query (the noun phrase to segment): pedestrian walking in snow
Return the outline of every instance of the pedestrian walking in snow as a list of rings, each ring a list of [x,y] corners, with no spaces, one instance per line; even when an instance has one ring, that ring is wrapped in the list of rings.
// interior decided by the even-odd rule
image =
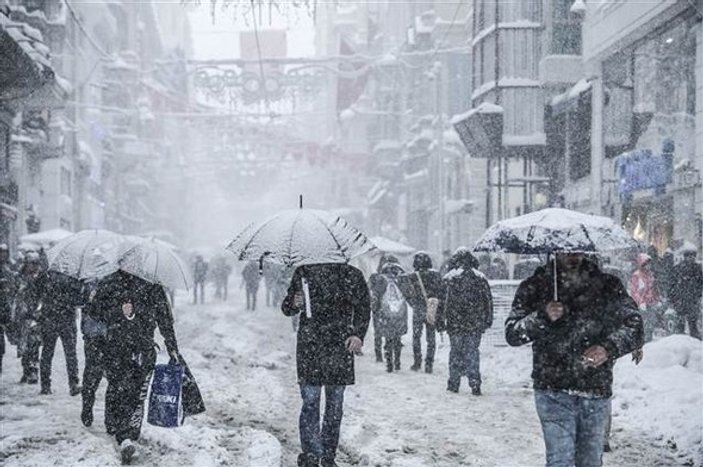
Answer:
[[[258,262],[254,261],[248,261],[245,265],[242,271],[242,277],[246,295],[246,302],[247,310],[255,311],[256,306],[258,291],[261,279]]]
[[[9,248],[4,243],[0,245],[0,375],[2,372],[2,364],[5,351],[5,334],[8,334],[11,323],[12,307],[12,303],[16,293],[16,276],[12,268],[10,260]]]
[[[81,391],[78,375],[78,364],[76,347],[77,339],[76,309],[81,303],[81,293],[82,285],[78,280],[55,271],[48,271],[43,292],[40,320],[42,343],[40,366],[41,394],[46,395],[51,393],[51,383],[52,363],[57,341],[60,337],[65,357],[70,396],[77,396]]]
[[[643,321],[645,342],[651,341],[653,337],[653,332],[656,325],[659,321],[659,316],[661,305],[658,289],[654,272],[652,270],[652,258],[647,254],[641,253],[636,256],[637,267],[632,273],[629,285],[629,290],[630,294],[639,308]]]
[[[198,290],[200,294],[200,304],[203,304],[205,299],[204,295],[205,283],[207,279],[208,267],[208,263],[204,261],[202,255],[197,255],[193,265],[193,280],[194,284],[193,297],[193,303],[194,305],[198,303]]]
[[[676,333],[684,333],[686,324],[688,324],[689,334],[693,337],[701,339],[699,324],[701,317],[701,296],[703,292],[703,267],[696,260],[697,252],[693,246],[682,249],[683,259],[673,268],[669,293],[669,297],[677,316]]]
[[[108,307],[113,299],[111,295],[102,293],[98,295],[103,287],[111,288],[110,282],[120,276],[113,274],[107,278],[85,284],[83,292],[84,301],[81,311],[81,329],[84,346],[84,361],[81,420],[87,428],[93,424],[93,408],[98,387],[105,374],[105,354],[107,350],[107,325],[105,321],[109,309],[104,307]],[[106,418],[105,423],[106,427],[112,424]],[[117,289],[113,288],[110,293],[118,293]],[[105,416],[109,415],[106,410]]]
[[[108,384],[106,396],[105,418],[108,433],[114,435],[119,446],[122,462],[129,465],[136,450],[134,443],[140,434],[144,410],[144,404],[156,358],[156,345],[154,341],[154,330],[158,327],[166,346],[166,350],[172,359],[180,360],[175,333],[172,313],[163,286],[151,283],[119,270],[109,279],[109,286],[100,288],[95,298],[96,302],[101,304],[102,320],[107,326],[106,342],[104,359]]]
[[[413,311],[412,325],[413,329],[413,348],[414,362],[410,370],[419,371],[422,367],[422,353],[421,336],[424,328],[426,341],[425,369],[426,373],[432,373],[436,346],[436,320],[445,293],[440,274],[434,269],[430,256],[424,252],[419,252],[414,255],[413,262],[414,273],[402,276],[399,280],[399,285]]]
[[[302,265],[295,270],[287,295],[282,304],[282,311],[286,316],[301,315],[297,337],[297,373],[303,402],[300,415],[299,426],[302,453],[298,457],[298,467],[334,467],[340,432],[345,387],[355,383],[354,354],[361,350],[370,320],[370,305],[369,292],[361,271],[347,264],[327,264]],[[325,393],[325,407],[322,424],[320,422],[320,401],[323,388]]]
[[[213,263],[212,274],[215,285],[215,297],[223,301],[227,301],[228,295],[228,283],[232,268],[224,257],[217,257]]]
[[[30,252],[25,257],[19,272],[19,287],[14,306],[16,327],[18,331],[18,353],[21,359],[23,374],[19,383],[38,384],[39,353],[41,345],[41,335],[40,324],[41,302],[45,281],[45,273],[41,269],[40,256],[35,252]]]
[[[446,296],[441,318],[442,328],[446,329],[450,339],[449,374],[447,390],[455,393],[459,391],[461,377],[466,375],[473,395],[481,395],[480,353],[479,349],[481,338],[484,332],[493,325],[493,302],[490,287],[486,278],[478,269],[479,262],[467,249],[460,249],[453,255],[448,273],[444,277]]]
[[[375,305],[380,305],[380,301],[376,303],[374,301],[374,291],[384,289],[385,285],[385,280],[383,277],[382,270],[385,265],[389,263],[399,264],[398,260],[394,255],[383,255],[379,260],[377,271],[369,276],[368,286],[371,293],[372,307],[372,320],[374,331],[374,349],[376,362],[384,362],[383,353],[383,336],[381,330],[381,326],[379,322],[380,314],[380,308]]]
[[[389,261],[382,266],[381,273],[375,276],[370,288],[371,308],[375,322],[374,326],[379,325],[373,331],[380,334],[385,341],[384,349],[387,372],[399,371],[401,367],[401,362],[400,358],[402,349],[401,337],[408,333],[408,307],[398,285],[398,281],[403,272],[402,268],[397,262]]]
[[[533,342],[533,379],[537,412],[541,422],[546,450],[546,463],[547,467],[566,466],[602,466],[603,439],[608,415],[609,399],[612,394],[613,366],[618,358],[643,347],[642,319],[633,300],[617,277],[604,273],[581,253],[558,253],[556,259],[558,272],[555,279],[555,266],[553,262],[537,269],[533,276],[521,283],[516,293],[510,314],[505,324],[506,341],[513,347]]]
[[[266,260],[263,264],[263,277],[265,285],[266,302],[266,306],[279,306],[280,302],[277,299],[276,289],[278,285],[280,275],[283,273],[283,266]]]

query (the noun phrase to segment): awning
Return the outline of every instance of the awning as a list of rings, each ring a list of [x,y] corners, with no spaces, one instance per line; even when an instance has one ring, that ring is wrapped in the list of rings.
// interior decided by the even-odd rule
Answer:
[[[571,88],[565,92],[554,97],[551,101],[550,105],[552,109],[552,114],[557,115],[576,110],[577,109],[580,98],[590,92],[592,86],[590,80],[582,79]]]
[[[483,103],[476,108],[466,113],[453,117],[452,123],[462,142],[472,157],[485,158],[492,157],[497,154],[502,145],[503,127],[503,108],[493,104]]]

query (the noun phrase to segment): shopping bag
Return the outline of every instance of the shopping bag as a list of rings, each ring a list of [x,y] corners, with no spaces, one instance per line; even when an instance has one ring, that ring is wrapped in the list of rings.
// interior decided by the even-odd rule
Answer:
[[[183,386],[185,371],[185,367],[179,364],[157,364],[155,367],[151,385],[147,420],[149,424],[156,426],[169,428],[181,426],[184,418],[183,405]]]
[[[190,416],[199,414],[205,412],[206,410],[200,390],[195,379],[187,365],[181,356],[180,362],[182,363],[185,370],[185,374],[183,382],[183,406],[184,416]]]

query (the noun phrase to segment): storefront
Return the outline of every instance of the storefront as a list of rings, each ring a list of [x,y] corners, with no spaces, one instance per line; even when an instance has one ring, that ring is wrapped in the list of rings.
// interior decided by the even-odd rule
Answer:
[[[671,20],[629,47],[618,51],[603,61],[604,106],[603,111],[603,138],[606,159],[610,160],[619,195],[617,209],[625,226],[639,239],[655,246],[661,253],[667,248],[675,248],[685,240],[700,246],[698,230],[699,215],[692,190],[701,189],[694,183],[684,187],[676,182],[679,172],[695,165],[690,162],[696,160],[696,55],[697,31],[701,26],[693,12],[687,12]]]

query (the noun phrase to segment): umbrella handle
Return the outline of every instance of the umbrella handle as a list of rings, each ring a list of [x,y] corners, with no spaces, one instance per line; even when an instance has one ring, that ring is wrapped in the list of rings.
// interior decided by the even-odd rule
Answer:
[[[554,281],[553,294],[554,302],[558,302],[558,292],[557,287],[558,289],[557,282],[557,267],[556,254],[555,254],[553,259],[554,265],[553,273],[554,277]]]

